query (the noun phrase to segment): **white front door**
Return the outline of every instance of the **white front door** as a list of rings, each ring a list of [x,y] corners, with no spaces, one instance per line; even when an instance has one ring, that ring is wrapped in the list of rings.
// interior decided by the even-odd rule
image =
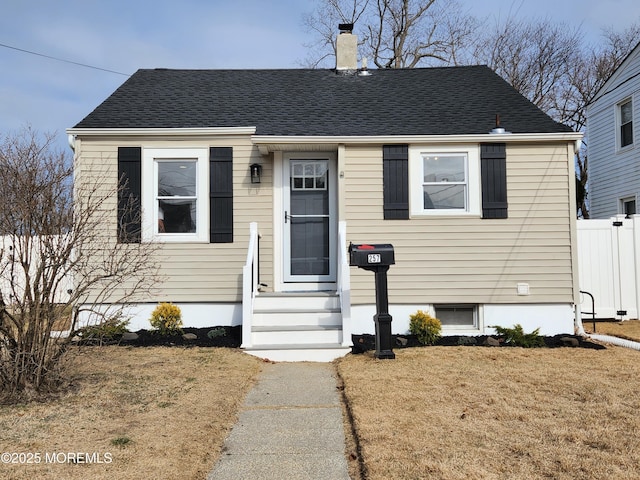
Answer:
[[[291,284],[307,284],[311,290],[315,284],[336,282],[336,253],[337,237],[336,204],[336,164],[335,155],[330,153],[310,153],[296,154],[292,153],[284,155],[283,204],[284,209],[283,220],[284,282]]]

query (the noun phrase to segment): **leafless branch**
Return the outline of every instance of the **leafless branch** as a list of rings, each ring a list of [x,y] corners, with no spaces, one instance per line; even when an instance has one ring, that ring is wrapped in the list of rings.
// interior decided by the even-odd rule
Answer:
[[[51,338],[54,327],[80,305],[96,305],[108,299],[124,306],[150,292],[160,279],[155,258],[158,245],[117,243],[113,204],[122,185],[110,185],[102,177],[74,174],[71,163],[64,153],[53,151],[53,136],[42,136],[28,127],[19,133],[5,136],[0,147],[0,166],[3,172],[0,181],[5,203],[0,212],[0,374],[5,399],[22,397],[45,390],[53,380],[51,376],[65,350],[69,339]]]

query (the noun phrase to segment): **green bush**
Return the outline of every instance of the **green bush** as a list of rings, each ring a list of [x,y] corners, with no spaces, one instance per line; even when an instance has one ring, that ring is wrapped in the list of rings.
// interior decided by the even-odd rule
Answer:
[[[158,331],[159,334],[163,336],[168,336],[182,333],[182,324],[181,311],[179,307],[170,303],[160,303],[152,313],[150,320],[151,326]]]
[[[410,333],[416,335],[419,342],[424,345],[433,345],[441,336],[441,322],[427,313],[421,310],[419,310],[410,316]]]
[[[112,343],[118,340],[128,329],[129,319],[124,319],[119,315],[108,319],[96,325],[91,325],[80,329],[77,333],[79,337],[81,337],[83,342],[101,344]]]
[[[497,326],[492,326],[498,334],[504,337],[504,342],[508,345],[527,348],[540,347],[545,347],[544,339],[539,334],[539,327],[530,333],[525,333],[522,326],[517,324],[512,328]]]
[[[224,328],[220,327],[217,327],[207,332],[207,337],[211,339],[215,339],[214,338],[226,336],[226,332]]]

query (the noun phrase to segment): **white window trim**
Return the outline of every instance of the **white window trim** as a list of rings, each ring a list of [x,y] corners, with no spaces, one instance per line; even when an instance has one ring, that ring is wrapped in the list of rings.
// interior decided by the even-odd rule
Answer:
[[[209,243],[209,194],[208,189],[209,171],[208,150],[204,148],[144,148],[142,166],[142,242],[180,243]],[[197,199],[196,228],[196,233],[157,233],[158,217],[158,210],[156,206],[156,196],[157,174],[156,161],[160,160],[181,159],[197,159],[196,195]]]
[[[472,324],[447,325],[443,324],[442,329],[450,332],[463,331],[478,331],[482,329],[482,306],[477,304],[442,303],[433,304],[433,314],[437,317],[437,308],[454,307],[467,307],[472,309],[473,320]]]
[[[412,217],[443,216],[480,216],[481,212],[480,167],[480,145],[450,146],[422,146],[418,145],[409,147],[409,167],[410,213]],[[438,154],[457,154],[463,154],[467,156],[467,209],[424,209],[423,198],[423,156]]]
[[[616,146],[619,151],[625,151],[634,148],[635,144],[635,131],[636,127],[635,118],[635,105],[634,107],[635,102],[633,97],[627,97],[621,101],[616,104]],[[622,106],[630,102],[631,102],[632,128],[632,132],[631,143],[622,147]]]

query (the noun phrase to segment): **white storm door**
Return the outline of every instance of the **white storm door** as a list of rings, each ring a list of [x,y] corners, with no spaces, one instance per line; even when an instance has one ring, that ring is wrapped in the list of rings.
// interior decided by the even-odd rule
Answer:
[[[335,158],[328,154],[285,154],[284,177],[284,196],[283,200],[284,214],[283,256],[284,262],[284,282],[314,283],[335,282],[336,274],[336,247],[337,243]]]

